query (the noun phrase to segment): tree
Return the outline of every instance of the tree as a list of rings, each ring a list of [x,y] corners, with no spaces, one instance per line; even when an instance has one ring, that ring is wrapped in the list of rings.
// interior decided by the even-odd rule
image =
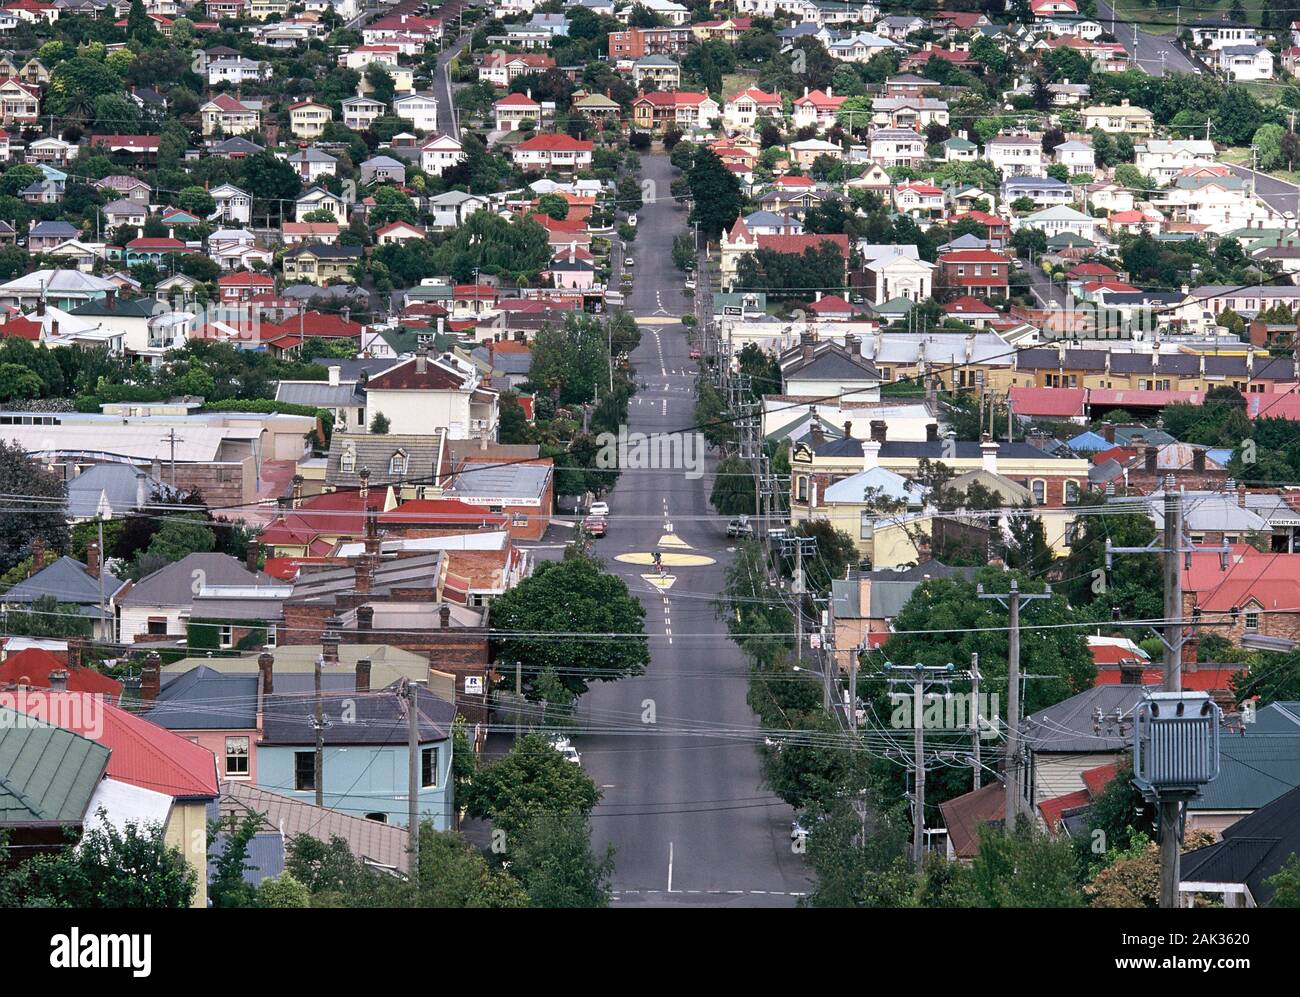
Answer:
[[[52,71],[49,91],[42,111],[60,116],[76,116],[85,121],[94,117],[98,95],[120,93],[123,87],[121,78],[103,62],[88,56],[79,55],[60,64]],[[136,0],[136,5],[140,6],[140,0]]]
[[[1281,142],[1286,131],[1279,124],[1269,123],[1260,126],[1255,132],[1251,143],[1257,153],[1259,170],[1272,171],[1281,168],[1285,159]]]
[[[11,634],[47,638],[79,636],[89,637],[92,633],[92,623],[90,618],[82,614],[81,607],[75,604],[60,602],[53,594],[43,594],[35,599],[26,610],[12,609],[4,616],[6,630]]]
[[[528,906],[528,897],[512,871],[493,868],[479,851],[457,833],[436,831],[427,820],[420,826],[419,871],[416,885],[418,906],[425,908],[515,908]]]
[[[556,194],[545,194],[538,199],[538,210],[549,217],[558,220],[563,220],[567,218],[569,211],[569,203],[563,196]]]
[[[742,201],[739,184],[735,176],[712,150],[701,148],[695,154],[688,176],[694,204],[690,216],[691,223],[699,225],[706,238],[716,239],[722,231],[734,222],[739,213]]]
[[[1275,891],[1267,906],[1283,908],[1300,908],[1300,858],[1293,852],[1276,874],[1266,879],[1266,884]]]
[[[163,520],[161,527],[151,540],[146,557],[166,563],[173,563],[193,553],[211,552],[216,546],[215,536],[206,519],[199,515],[182,514],[170,516]]]
[[[531,906],[542,908],[603,908],[609,905],[611,882],[614,870],[614,846],[608,845],[604,856],[598,856],[591,847],[589,818],[580,811],[542,813],[524,829],[516,846],[510,851],[511,869],[526,889]]]
[[[622,579],[605,571],[596,561],[585,557],[540,563],[532,576],[492,602],[489,612],[491,628],[502,636],[496,639],[498,661],[523,663],[527,690],[546,666],[554,666],[569,690],[578,696],[586,691],[590,680],[604,681],[640,673],[650,660],[644,629],[644,610]]]
[[[131,40],[145,44],[156,40],[158,33],[153,21],[147,14],[143,0],[132,0],[129,10],[127,22],[127,35]]]
[[[268,877],[259,884],[256,893],[256,906],[263,908],[283,909],[288,908],[307,908],[311,906],[311,894],[307,887],[294,878],[289,872],[285,871],[276,877]]]
[[[86,829],[75,849],[69,846],[56,853],[42,854],[23,862],[0,883],[0,895],[17,899],[20,906],[75,908],[123,908],[178,909],[190,906],[197,888],[197,873],[179,848],[166,844],[162,826],[128,821],[121,831],[109,823],[102,807],[97,813],[98,820]]]
[[[517,846],[529,825],[546,815],[575,813],[586,819],[601,797],[600,789],[581,767],[572,763],[556,750],[544,736],[534,733],[522,737],[504,757],[482,768],[469,786],[463,802],[470,816],[491,821],[494,828],[505,832],[508,851]]]
[[[208,822],[208,838],[214,850],[208,853],[211,864],[209,899],[212,906],[220,908],[244,908],[254,906],[257,891],[245,881],[244,873],[254,868],[247,864],[249,844],[261,827],[262,821],[259,815],[250,813],[241,818],[233,815]],[[215,852],[218,842],[221,846],[220,852]]]
[[[389,433],[390,427],[390,420],[381,412],[376,412],[371,421],[369,429],[370,433],[377,435],[385,435]]]
[[[68,543],[68,529],[62,502],[65,498],[65,489],[62,480],[38,461],[28,456],[23,447],[15,442],[0,440],[0,494],[21,497],[0,500],[0,544],[0,571],[7,571],[30,553],[32,542],[38,538],[43,539],[49,550],[65,550]],[[53,499],[59,501],[48,502],[41,499]]]
[[[1084,906],[1084,898],[1076,882],[1076,860],[1069,841],[1052,838],[1032,827],[1022,826],[1010,834],[999,827],[983,825],[979,829],[980,847],[971,867],[971,883],[975,906],[991,908],[1064,908]]]
[[[747,465],[739,457],[729,456],[720,463],[716,469],[713,487],[710,496],[710,502],[720,515],[729,516],[749,515],[755,511],[755,489],[753,475]]]

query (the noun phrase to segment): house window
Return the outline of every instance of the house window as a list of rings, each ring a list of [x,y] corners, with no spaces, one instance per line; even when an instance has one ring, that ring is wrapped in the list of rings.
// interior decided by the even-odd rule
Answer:
[[[400,450],[390,457],[389,471],[390,475],[405,475],[407,471],[407,456],[404,452]]]
[[[1046,482],[1042,479],[1034,479],[1031,483],[1031,487],[1034,503],[1039,505],[1046,503]]]
[[[797,479],[796,486],[796,501],[803,503],[807,501],[808,482],[806,476],[801,476]]]
[[[343,451],[340,462],[340,470],[345,473],[353,473],[355,469],[355,451],[348,449]]]
[[[1072,504],[1078,501],[1079,494],[1079,487],[1077,482],[1073,480],[1067,480],[1065,484],[1065,499],[1067,503]]]
[[[382,812],[373,812],[365,814],[365,819],[380,823],[387,823],[388,815]]]
[[[267,626],[265,633],[265,640],[264,644],[266,648],[275,648],[277,645],[277,633],[275,625]]]
[[[1249,610],[1244,615],[1244,627],[1247,632],[1257,632],[1259,628],[1259,612],[1255,610]]]
[[[151,617],[148,621],[147,626],[147,633],[152,636],[165,636],[167,633],[167,622],[166,618]]]
[[[222,624],[219,629],[219,646],[222,648],[230,648],[233,644],[233,627],[229,624]]]
[[[860,512],[860,539],[873,539],[874,517],[872,512],[868,510],[864,510]]]
[[[421,754],[421,788],[437,788],[437,748],[431,747],[422,749]]]
[[[247,777],[250,772],[250,739],[246,736],[226,736],[225,741],[225,774],[230,777]]]
[[[295,789],[299,791],[311,791],[315,789],[315,751],[295,751],[294,756],[294,767]]]

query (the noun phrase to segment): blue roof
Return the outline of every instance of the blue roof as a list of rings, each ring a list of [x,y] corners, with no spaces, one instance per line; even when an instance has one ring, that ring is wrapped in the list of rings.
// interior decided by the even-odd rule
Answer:
[[[1092,431],[1087,431],[1069,439],[1067,443],[1074,451],[1099,452],[1110,449],[1116,444],[1108,442],[1102,435]]]

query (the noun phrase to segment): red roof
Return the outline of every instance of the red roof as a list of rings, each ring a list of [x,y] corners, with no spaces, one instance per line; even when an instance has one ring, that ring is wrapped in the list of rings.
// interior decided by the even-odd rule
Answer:
[[[218,280],[218,286],[223,287],[274,287],[275,280],[269,275],[245,271],[221,276]]]
[[[967,249],[963,250],[953,250],[938,257],[939,263],[968,264],[1008,264],[1010,260],[1004,255],[995,251],[980,249]]]
[[[569,234],[587,234],[587,222],[571,219],[558,220],[542,213],[533,213],[529,217],[550,232]]]
[[[456,500],[446,499],[435,499],[423,500],[416,499],[404,503],[378,517],[380,525],[412,525],[433,528],[471,525],[476,526],[502,526],[509,520],[505,515],[492,513],[486,509]]]
[[[1162,407],[1173,404],[1184,403],[1200,405],[1204,399],[1204,393],[1193,391],[1167,391],[1093,388],[1089,390],[1089,404],[1094,405],[1121,407],[1129,406],[1142,407]]]
[[[317,338],[355,339],[360,337],[365,328],[361,324],[344,318],[340,315],[313,311],[308,311],[298,315],[290,315],[279,325],[263,324],[262,329],[264,335],[277,333]]]
[[[965,295],[954,299],[943,306],[943,310],[947,313],[956,315],[971,314],[999,314],[996,308],[987,301],[970,295]]]
[[[9,320],[0,325],[0,338],[18,338],[36,342],[40,341],[42,333],[42,324],[23,316],[7,319]]]
[[[942,189],[932,184],[922,181],[912,181],[901,184],[896,188],[898,192],[909,191],[929,197],[940,196],[944,195]]]
[[[321,494],[304,499],[298,509],[290,510],[279,516],[260,535],[260,541],[268,546],[281,545],[307,545],[322,536],[361,536],[366,524],[360,492],[348,490]],[[385,501],[384,489],[371,489],[365,507],[377,513],[382,512]]]
[[[1242,609],[1253,602],[1261,609],[1294,611],[1300,608],[1300,554],[1263,553],[1247,545],[1233,545],[1226,572],[1220,568],[1219,552],[1194,552],[1189,555],[1192,567],[1182,569],[1183,591],[1193,597],[1193,604],[1205,612],[1229,612],[1235,607]]]
[[[1118,765],[1113,763],[1086,770],[1082,773],[1083,781],[1091,795],[1095,797],[1101,793],[1109,783],[1113,781],[1118,774]]]
[[[190,251],[184,242],[173,238],[161,237],[141,237],[132,240],[125,245],[127,249],[151,251],[155,250],[181,252]]]
[[[826,295],[808,305],[809,310],[821,314],[829,313],[840,314],[853,314],[854,308],[851,303],[838,295]]]
[[[817,89],[811,91],[805,95],[794,100],[794,105],[811,105],[819,109],[836,109],[847,99],[843,96],[828,96],[823,90]]]
[[[544,133],[535,136],[519,144],[516,148],[521,151],[544,151],[589,152],[594,149],[594,143],[589,140],[581,140],[562,133]]]
[[[781,253],[801,254],[807,249],[819,249],[823,243],[829,242],[835,245],[846,260],[849,254],[848,235],[838,234],[767,235],[760,235],[757,239],[758,248],[771,250]]]
[[[1039,808],[1050,830],[1056,831],[1065,813],[1088,805],[1092,801],[1089,793],[1086,788],[1065,795],[1041,802]]]
[[[106,775],[120,781],[182,800],[206,800],[216,797],[219,791],[215,755],[206,748],[113,705],[92,694],[68,691],[33,694],[16,698],[15,707],[31,714],[41,709],[60,720],[59,725],[111,748]]]
[[[1021,416],[1033,416],[1053,418],[1075,418],[1085,415],[1086,389],[1019,387],[1011,387],[1010,392],[1013,412]]]
[[[0,666],[0,687],[14,684],[40,688],[50,688],[49,673],[53,671],[65,670],[69,672],[67,684],[68,691],[80,693],[94,693],[118,699],[123,688],[121,683],[94,669],[85,667],[69,669],[66,663],[66,655],[61,655],[39,648],[27,648],[9,655]]]
[[[495,102],[494,106],[501,107],[519,106],[522,107],[540,107],[540,104],[524,93],[512,93]]]
[[[1067,274],[1067,279],[1079,279],[1087,277],[1116,277],[1116,271],[1104,264],[1097,262],[1084,262],[1071,269]]]

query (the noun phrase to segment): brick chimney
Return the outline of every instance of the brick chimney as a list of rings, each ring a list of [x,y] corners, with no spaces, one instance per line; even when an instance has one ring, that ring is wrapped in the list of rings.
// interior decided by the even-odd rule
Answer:
[[[925,540],[921,540],[917,545],[918,564],[929,562],[932,557],[932,551],[930,543]]]
[[[32,540],[31,549],[32,562],[28,574],[29,578],[38,572],[44,567],[46,551],[46,542],[44,537],[38,536]]]
[[[1144,468],[1146,473],[1155,474],[1157,469],[1158,448],[1153,445],[1147,445],[1144,451]]]
[[[264,697],[272,695],[274,690],[273,679],[274,656],[268,651],[264,650],[259,656],[257,661],[262,683],[262,693]]]
[[[84,641],[81,637],[75,636],[67,638],[67,646],[66,657],[67,667],[71,670],[75,670],[82,667],[82,657]]]
[[[357,607],[356,612],[357,629],[356,642],[362,644],[369,643],[370,634],[373,630],[374,607],[369,605],[362,605]]]
[[[49,686],[51,691],[62,692],[67,690],[68,684],[69,672],[65,669],[60,669],[56,670],[51,670],[48,674]]]
[[[371,660],[368,656],[357,659],[356,666],[356,672],[355,691],[359,693],[370,691],[371,673]]]
[[[1206,469],[1206,451],[1200,447],[1193,450],[1193,461],[1192,468],[1194,472],[1204,472]]]
[[[443,629],[450,629],[450,623],[451,611],[449,606],[445,604],[439,607],[439,615],[440,627]]]
[[[1198,666],[1199,636],[1186,636],[1181,649],[1181,664],[1184,672],[1195,672]]]
[[[369,555],[364,554],[357,558],[354,573],[354,591],[359,594],[369,594],[372,588],[373,568]]]
[[[251,573],[257,573],[259,569],[260,551],[260,545],[255,542],[249,542],[246,554],[246,568]]]
[[[1246,503],[1247,489],[1244,483],[1238,483],[1236,489],[1238,506],[1241,508],[1246,508]]]
[[[339,660],[339,647],[341,643],[340,629],[343,621],[337,616],[331,616],[325,622],[326,630],[322,635],[321,641],[322,647],[322,656],[326,665],[337,664]]]
[[[300,507],[302,500],[302,491],[304,479],[301,474],[295,474],[292,479],[292,508],[296,509]]]
[[[883,444],[887,441],[887,432],[888,428],[886,420],[871,420],[870,425],[870,438],[878,443]]]
[[[98,578],[100,574],[100,552],[98,542],[91,541],[87,546],[86,555],[86,570],[88,575],[92,578]]]
[[[1139,659],[1120,659],[1121,685],[1133,686],[1142,684],[1142,678],[1145,664]]]
[[[156,699],[160,689],[160,678],[161,660],[157,652],[152,652],[146,657],[141,673],[140,700],[142,704],[152,704]]]

